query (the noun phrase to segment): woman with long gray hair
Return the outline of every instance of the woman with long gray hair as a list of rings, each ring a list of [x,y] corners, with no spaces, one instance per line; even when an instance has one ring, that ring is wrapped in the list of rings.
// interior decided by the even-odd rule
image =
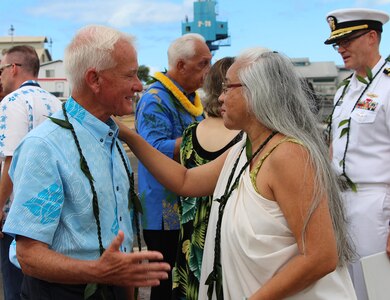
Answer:
[[[188,170],[157,155],[140,137],[126,129],[122,133],[123,137],[135,153],[163,184],[181,195],[202,196],[214,191],[214,197],[205,244],[201,275],[199,299],[353,299],[357,299],[346,267],[353,257],[353,250],[346,233],[344,211],[339,195],[339,191],[324,142],[309,100],[290,60],[278,53],[262,48],[255,48],[242,53],[228,70],[220,98],[225,126],[230,129],[243,130],[246,134],[242,142],[235,145],[228,153],[205,165]]]

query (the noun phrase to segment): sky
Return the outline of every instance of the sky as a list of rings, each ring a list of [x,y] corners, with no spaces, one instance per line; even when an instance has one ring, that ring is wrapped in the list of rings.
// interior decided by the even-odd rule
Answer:
[[[46,45],[54,60],[63,59],[64,50],[78,29],[89,24],[100,24],[110,26],[135,36],[139,64],[149,66],[151,73],[167,69],[167,50],[171,42],[181,35],[181,24],[188,15],[189,22],[193,20],[193,0],[68,0],[64,1],[46,0],[0,0],[0,36],[10,36],[10,26],[14,27],[13,36],[46,36],[51,43]],[[390,14],[390,0],[249,0],[217,0],[217,21],[228,22],[229,46],[222,47],[214,53],[213,62],[225,56],[235,56],[245,49],[260,46],[280,52],[292,58],[309,58],[311,62],[324,61],[332,61],[339,65],[343,64],[338,53],[323,43],[330,36],[330,29],[325,19],[328,12],[342,8],[368,8],[382,10]],[[386,57],[390,54],[390,22],[384,26],[381,45],[381,54]]]

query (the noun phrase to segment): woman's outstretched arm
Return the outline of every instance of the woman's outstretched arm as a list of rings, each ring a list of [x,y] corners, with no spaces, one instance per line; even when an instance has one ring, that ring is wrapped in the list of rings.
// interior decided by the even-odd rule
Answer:
[[[116,119],[115,120],[120,129],[119,137],[127,144],[135,155],[160,183],[177,194],[183,196],[199,197],[200,196],[212,195],[221,170],[227,155],[227,152],[211,162],[195,168],[188,169],[171,159],[154,148],[133,130],[129,128]]]

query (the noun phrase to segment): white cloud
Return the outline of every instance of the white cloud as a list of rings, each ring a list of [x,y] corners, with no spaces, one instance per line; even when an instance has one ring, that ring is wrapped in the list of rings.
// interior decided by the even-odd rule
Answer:
[[[70,0],[62,2],[50,1],[39,1],[39,5],[27,8],[32,15],[40,16],[58,18],[60,23],[63,20],[72,20],[78,23],[105,23],[119,28],[131,26],[135,24],[150,24],[173,23],[184,20],[185,15],[192,15],[192,0],[184,0],[180,3],[172,1],[146,0],[131,0],[133,1],[119,0],[106,1],[102,0],[86,0],[82,1],[76,0]]]
[[[383,5],[390,4],[390,0],[356,0],[356,6],[362,6],[366,7],[378,5]]]
[[[163,3],[152,2],[146,3],[143,1],[138,1],[134,3],[125,4],[118,8],[113,12],[108,20],[109,24],[114,26],[121,27],[126,27],[135,24],[155,24],[177,22],[184,19],[184,13],[183,6],[167,2]]]
[[[390,0],[354,0],[356,1],[351,1],[352,4],[350,5],[346,5],[343,7],[374,7],[374,6],[390,4]],[[336,4],[340,3],[340,0],[320,0],[320,3],[327,4]]]

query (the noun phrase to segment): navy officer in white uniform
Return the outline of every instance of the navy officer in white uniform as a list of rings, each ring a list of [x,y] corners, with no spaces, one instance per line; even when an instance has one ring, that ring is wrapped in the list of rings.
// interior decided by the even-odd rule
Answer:
[[[331,35],[324,43],[332,45],[342,57],[346,68],[354,72],[349,78],[345,79],[335,95],[333,111],[329,128],[333,163],[341,182],[344,187],[343,196],[345,202],[351,237],[355,244],[357,253],[359,258],[385,251],[390,255],[389,223],[390,217],[390,67],[389,58],[383,57],[379,52],[383,24],[389,20],[389,15],[382,11],[367,9],[340,9],[329,13],[326,18],[331,30]],[[359,300],[368,299],[360,262],[358,259],[350,268],[350,272]]]

